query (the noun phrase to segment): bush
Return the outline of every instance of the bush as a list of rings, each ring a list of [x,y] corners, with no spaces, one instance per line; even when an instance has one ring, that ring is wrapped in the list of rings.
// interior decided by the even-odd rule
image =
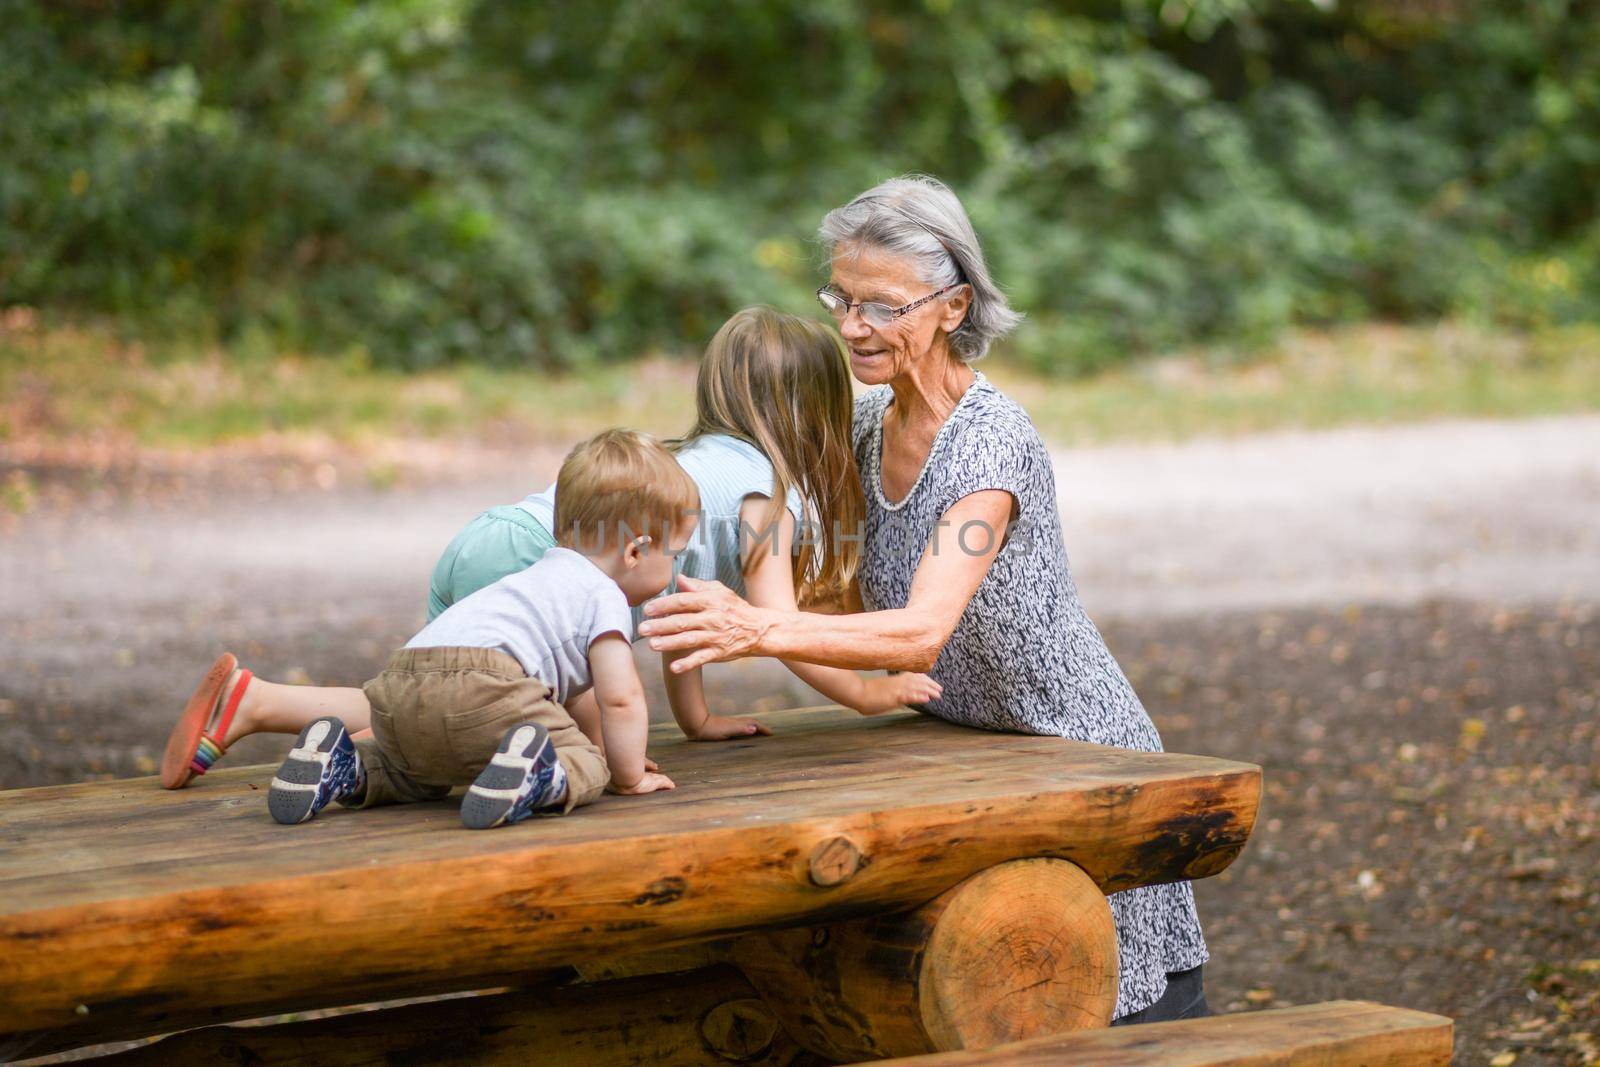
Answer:
[[[1600,268],[1600,13],[1571,3],[1488,0],[1470,6],[1294,0],[1178,0],[1092,4],[695,0],[639,5],[505,5],[452,0],[216,0],[115,6],[0,0],[0,300],[112,315],[127,329],[234,336],[248,329],[303,350],[365,348],[380,363],[418,368],[461,359],[560,366],[699,345],[729,311],[757,300],[806,311],[820,258],[809,237],[823,212],[883,176],[917,169],[941,175],[963,194],[1002,280],[1031,319],[1013,349],[1039,368],[1090,371],[1142,350],[1221,338],[1264,340],[1291,323],[1466,314],[1517,326],[1592,317]]]

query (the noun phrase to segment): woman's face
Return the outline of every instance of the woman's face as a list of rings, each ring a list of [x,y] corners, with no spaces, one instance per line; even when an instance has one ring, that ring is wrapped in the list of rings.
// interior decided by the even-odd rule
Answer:
[[[852,309],[838,327],[850,353],[851,370],[857,380],[868,385],[882,384],[900,376],[935,350],[946,335],[958,328],[967,310],[969,288],[964,285],[893,320],[887,327],[875,328],[864,321],[858,309]],[[914,263],[908,258],[891,255],[869,246],[851,245],[836,249],[829,286],[851,303],[873,301],[897,308],[927,296],[934,289],[918,279]]]

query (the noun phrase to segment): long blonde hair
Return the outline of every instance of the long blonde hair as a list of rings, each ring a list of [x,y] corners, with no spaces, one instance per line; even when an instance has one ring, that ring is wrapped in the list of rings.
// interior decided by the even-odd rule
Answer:
[[[803,604],[840,598],[859,564],[859,534],[864,514],[862,490],[852,448],[853,400],[847,358],[837,333],[827,326],[761,305],[736,312],[714,335],[701,359],[696,386],[696,421],[685,437],[667,443],[677,449],[704,435],[723,434],[742,439],[757,447],[772,462],[775,483],[767,522],[781,515],[789,488],[794,487],[809,505],[816,537],[798,536],[793,568],[798,601]],[[740,562],[746,575],[753,568],[754,550]]]

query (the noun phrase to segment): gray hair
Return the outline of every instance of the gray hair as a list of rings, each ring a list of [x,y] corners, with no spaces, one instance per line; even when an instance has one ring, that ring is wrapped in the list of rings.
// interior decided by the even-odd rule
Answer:
[[[1013,330],[1024,316],[1010,307],[1007,298],[990,276],[979,242],[965,210],[954,193],[936,178],[916,174],[887,180],[827,214],[819,227],[819,237],[832,257],[844,244],[862,244],[914,261],[919,279],[936,290],[962,281],[972,287],[972,302],[961,325],[950,336],[950,343],[957,357],[969,363],[985,356],[991,344]]]

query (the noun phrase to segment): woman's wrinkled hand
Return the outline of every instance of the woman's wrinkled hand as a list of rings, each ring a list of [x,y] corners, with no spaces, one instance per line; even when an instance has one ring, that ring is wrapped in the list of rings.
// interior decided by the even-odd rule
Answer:
[[[680,576],[678,584],[682,592],[648,601],[644,607],[646,618],[639,628],[639,636],[649,638],[649,646],[656,651],[677,651],[690,653],[673,661],[670,668],[676,674],[700,668],[706,664],[757,654],[767,627],[762,610],[754,607],[719,582]]]

